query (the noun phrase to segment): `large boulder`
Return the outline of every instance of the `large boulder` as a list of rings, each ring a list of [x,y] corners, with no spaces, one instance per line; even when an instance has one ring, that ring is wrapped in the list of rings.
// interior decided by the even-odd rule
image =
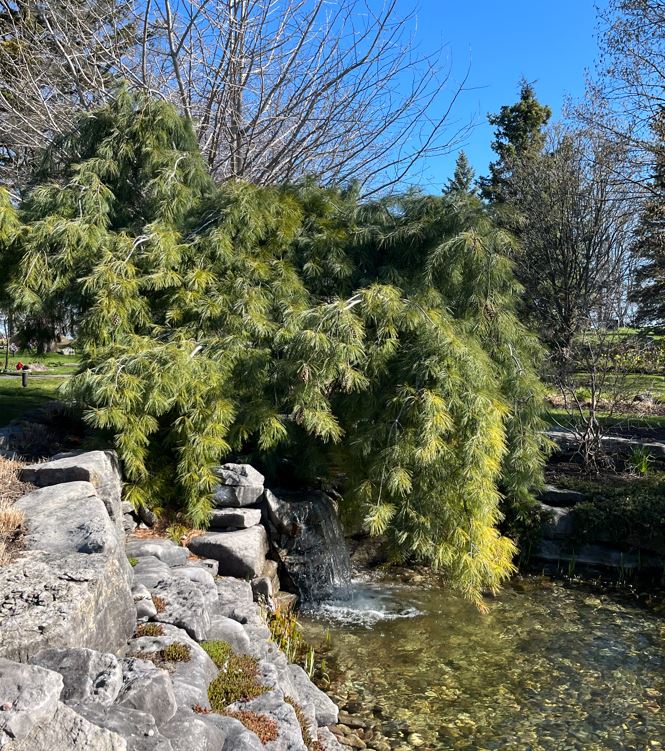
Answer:
[[[303,601],[316,601],[337,595],[342,591],[347,591],[351,578],[350,562],[343,531],[334,501],[324,493],[317,491],[265,491],[266,524],[269,530],[273,556],[280,561],[280,578],[284,587],[297,593]]]
[[[110,706],[115,700],[123,684],[123,671],[117,659],[114,655],[84,648],[78,649],[46,649],[39,652],[31,659],[31,663],[55,672],[62,676],[63,689],[59,699],[69,705],[84,702],[98,703],[103,706]]]
[[[268,540],[265,528],[261,525],[246,529],[229,532],[211,532],[192,538],[189,543],[189,549],[197,555],[214,559],[219,561],[219,574],[223,576],[230,576],[242,578],[253,578],[260,575],[264,566],[268,549]]]
[[[107,730],[125,739],[127,751],[174,751],[170,741],[160,733],[152,714],[124,706],[114,705],[105,709],[97,704],[82,704],[74,707],[75,711],[91,723]],[[88,751],[97,751],[97,746],[87,746]]]
[[[213,502],[216,507],[244,507],[253,505],[262,497],[264,486],[264,477],[250,465],[229,463],[213,469],[214,473],[220,482],[213,488]]]
[[[42,551],[25,551],[8,566],[0,567],[0,655],[23,662],[44,648],[85,647],[104,652],[119,652],[134,631],[136,623],[136,612],[124,569],[116,557],[104,554],[62,553],[49,553]]]
[[[227,642],[231,647],[233,651],[239,654],[245,654],[249,652],[251,646],[249,637],[246,631],[240,623],[233,619],[215,613],[211,618],[211,624],[208,635],[209,640],[218,640]]]
[[[551,507],[562,508],[567,508],[572,507],[584,501],[586,497],[583,493],[574,490],[558,488],[552,485],[545,485],[543,489],[539,492],[538,497],[541,502]]]
[[[83,481],[75,481],[36,490],[17,500],[14,506],[23,513],[26,527],[25,546],[30,549],[58,553],[103,553],[116,556],[125,565],[126,557],[121,549],[119,534],[108,514],[105,506],[91,483]]]
[[[223,749],[226,737],[223,729],[210,722],[206,722],[206,716],[197,715],[190,709],[178,709],[173,719],[160,728],[160,732],[169,739],[174,751],[219,751]]]
[[[123,512],[121,499],[122,482],[117,455],[112,451],[74,452],[56,455],[51,461],[25,466],[21,471],[20,476],[23,481],[42,487],[77,481],[85,481],[92,484],[105,505],[109,515],[119,531],[123,531]]]

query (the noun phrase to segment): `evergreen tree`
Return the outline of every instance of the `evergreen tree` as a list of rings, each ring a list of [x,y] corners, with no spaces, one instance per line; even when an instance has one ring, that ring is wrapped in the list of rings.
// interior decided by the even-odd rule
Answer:
[[[475,173],[463,149],[459,154],[456,161],[455,170],[452,178],[448,180],[443,192],[448,193],[458,192],[471,194],[475,192],[473,184]]]
[[[515,157],[523,157],[530,154],[538,155],[543,149],[545,142],[544,128],[551,116],[551,109],[539,103],[532,85],[522,78],[520,85],[520,100],[511,106],[504,105],[497,114],[488,115],[489,123],[496,127],[492,148],[499,158],[490,164],[490,177],[480,179],[483,198],[491,202],[502,203],[507,200],[506,194],[512,169],[511,162]]]
[[[643,324],[665,326],[665,110],[661,110],[652,127],[656,139],[660,146],[654,149],[655,156],[654,173],[641,213],[640,221],[636,234],[634,252],[639,262],[636,274],[636,284],[632,299],[638,306],[638,320]]]
[[[34,190],[17,210],[6,200],[0,207],[2,250],[19,254],[12,291],[33,313],[65,299],[75,313],[83,367],[68,385],[67,394],[83,405],[87,422],[112,433],[128,481],[127,498],[162,512],[181,510],[193,525],[206,525],[211,506],[212,467],[233,454],[276,467],[292,466],[309,481],[336,485],[363,513],[369,530],[387,535],[398,553],[440,566],[463,593],[479,604],[483,589],[496,589],[511,571],[515,543],[499,533],[502,494],[519,509],[529,504],[542,472],[540,388],[536,374],[537,344],[512,313],[516,287],[507,258],[512,238],[494,225],[483,203],[475,195],[431,197],[415,193],[375,202],[360,202],[354,189],[321,188],[311,184],[269,188],[240,183],[211,184],[189,123],[165,103],[133,99],[123,92],[116,101],[81,122],[80,127],[48,154]]]

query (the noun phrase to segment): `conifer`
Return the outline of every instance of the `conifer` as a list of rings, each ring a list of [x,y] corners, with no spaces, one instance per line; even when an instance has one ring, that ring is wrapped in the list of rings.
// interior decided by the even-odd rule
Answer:
[[[307,481],[333,485],[362,513],[368,530],[388,537],[398,555],[434,564],[469,598],[480,604],[482,590],[497,588],[513,569],[514,541],[499,532],[503,503],[528,506],[542,469],[538,346],[512,312],[518,290],[507,257],[513,240],[495,225],[480,198],[464,191],[433,198],[416,192],[370,203],[360,200],[355,188],[320,187],[310,183],[270,188],[241,183],[212,184],[189,124],[166,103],[134,98],[122,91],[114,102],[82,120],[77,129],[49,150],[29,195],[16,212],[7,201],[0,203],[0,240],[4,254],[17,254],[12,293],[32,313],[66,302],[74,320],[83,364],[66,388],[92,426],[110,432],[124,467],[128,499],[158,511],[183,510],[192,525],[205,526],[211,509],[212,467],[232,456],[249,458],[267,469],[292,465]]]

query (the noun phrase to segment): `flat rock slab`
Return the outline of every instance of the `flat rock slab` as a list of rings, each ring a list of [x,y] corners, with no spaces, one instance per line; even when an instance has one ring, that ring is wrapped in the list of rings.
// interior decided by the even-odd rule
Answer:
[[[170,741],[160,733],[152,715],[147,713],[124,706],[114,705],[108,708],[103,708],[98,705],[81,704],[73,708],[90,722],[120,736],[125,739],[127,751],[173,751]],[[97,747],[89,746],[87,751],[97,751]]]
[[[546,485],[538,495],[539,500],[546,505],[559,508],[566,508],[574,506],[579,503],[583,502],[586,498],[584,494],[578,491],[557,488],[551,485]]]
[[[126,556],[138,558],[149,556],[155,557],[169,566],[176,566],[183,565],[187,562],[188,554],[187,549],[180,546],[170,540],[157,538],[149,538],[147,539],[131,539],[127,542],[126,549]]]
[[[86,647],[105,652],[119,652],[136,628],[136,614],[130,588],[124,570],[116,558],[101,554],[67,554],[25,551],[8,566],[0,567],[0,655],[24,662],[41,650],[47,648]]]
[[[209,525],[211,529],[246,529],[260,524],[261,520],[261,510],[252,508],[224,508],[213,510],[210,519]]]
[[[121,499],[122,483],[117,456],[114,451],[92,451],[59,454],[51,461],[23,467],[20,473],[21,480],[42,487],[77,481],[86,481],[92,484],[105,505],[112,520],[119,530],[123,530],[123,512]]]
[[[210,532],[192,539],[189,543],[189,548],[193,553],[219,561],[219,574],[223,576],[230,576],[242,578],[253,578],[260,575],[264,566],[268,549],[268,541],[266,531],[263,526],[256,526],[248,529],[229,532]]]

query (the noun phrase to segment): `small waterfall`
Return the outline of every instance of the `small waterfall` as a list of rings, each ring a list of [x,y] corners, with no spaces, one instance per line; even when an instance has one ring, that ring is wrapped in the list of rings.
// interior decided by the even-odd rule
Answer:
[[[292,586],[303,602],[315,602],[333,598],[348,598],[351,581],[351,570],[349,556],[335,503],[330,497],[321,492],[266,491],[268,526],[273,547],[282,565],[283,572],[291,581]]]

